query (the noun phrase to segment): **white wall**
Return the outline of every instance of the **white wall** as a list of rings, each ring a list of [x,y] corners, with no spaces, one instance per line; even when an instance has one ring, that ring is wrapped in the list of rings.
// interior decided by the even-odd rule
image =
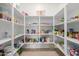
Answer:
[[[11,36],[12,34],[12,25],[13,24],[9,23],[3,21],[0,21],[0,39],[3,39],[4,37],[4,32],[8,32],[8,36]]]
[[[36,10],[40,8],[43,8],[45,10],[45,14],[46,16],[50,16],[54,15],[57,11],[61,9],[61,7],[65,5],[66,4],[58,3],[24,3],[26,4],[22,3],[24,4],[20,4],[20,10],[23,11],[27,12],[30,16],[36,16]]]

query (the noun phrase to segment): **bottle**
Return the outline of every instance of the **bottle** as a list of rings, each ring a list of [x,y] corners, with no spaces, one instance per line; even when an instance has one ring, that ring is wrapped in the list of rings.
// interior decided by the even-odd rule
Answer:
[[[75,36],[78,41],[79,39],[79,32],[77,32],[77,34]]]
[[[27,34],[29,34],[29,29],[25,30],[27,31]]]
[[[72,38],[73,37],[72,32],[69,32],[69,37]]]
[[[36,32],[36,30],[32,29],[31,32],[31,34],[35,34]]]
[[[0,18],[3,18],[3,14],[1,12],[0,14]]]
[[[47,40],[45,36],[44,38],[44,42],[47,42]]]
[[[79,47],[77,50],[77,56],[79,56]]]
[[[3,36],[4,38],[8,38],[8,32],[4,32]]]
[[[78,52],[76,50],[74,56],[77,56]]]
[[[74,56],[75,54],[75,50],[72,48],[71,47],[69,53],[70,51],[70,56]]]
[[[42,37],[40,37],[40,42],[42,42]]]

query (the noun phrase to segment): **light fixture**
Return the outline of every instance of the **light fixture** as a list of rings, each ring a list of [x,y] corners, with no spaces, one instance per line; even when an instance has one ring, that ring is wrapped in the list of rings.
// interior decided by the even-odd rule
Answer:
[[[45,14],[45,10],[43,6],[44,5],[40,5],[40,4],[36,6],[36,15],[39,16],[44,16]]]

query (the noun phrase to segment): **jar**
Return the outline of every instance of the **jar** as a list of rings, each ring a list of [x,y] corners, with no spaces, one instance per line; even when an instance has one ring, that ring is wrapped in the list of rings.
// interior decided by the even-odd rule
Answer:
[[[79,39],[79,31],[75,36],[78,41]]]
[[[58,31],[58,35],[61,35],[61,31]]]
[[[75,54],[75,50],[72,48],[71,47],[69,53],[70,51],[70,56],[74,56]]]
[[[72,38],[75,38],[76,32],[72,32]]]
[[[69,37],[71,37],[72,39],[73,36],[71,32],[69,32]]]

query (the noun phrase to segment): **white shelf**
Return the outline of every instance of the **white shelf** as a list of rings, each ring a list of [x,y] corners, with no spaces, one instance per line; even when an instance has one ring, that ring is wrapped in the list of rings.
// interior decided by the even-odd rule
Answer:
[[[0,39],[0,45],[5,43],[11,40],[11,38],[3,38],[5,39]]]
[[[65,56],[65,52],[64,51],[59,44],[54,43],[54,44]]]
[[[42,26],[54,26],[52,25],[39,25]]]
[[[38,34],[24,34],[27,35],[40,35]]]
[[[22,24],[14,22],[15,25],[24,26],[24,24]]]
[[[66,22],[68,23],[79,22],[79,20],[77,19],[73,19],[73,20]]]
[[[63,36],[55,35],[56,36],[60,38],[64,38],[63,39],[65,38]]]
[[[44,26],[53,26],[52,24],[46,25],[48,24],[39,24],[41,25],[37,24],[38,25],[30,24],[31,25],[26,24],[27,27],[32,26],[41,26],[39,27]]]
[[[26,27],[30,27],[28,26],[34,27],[38,27],[40,25],[26,25]]]
[[[7,22],[7,23],[11,23],[12,25],[12,21],[9,21],[5,19],[0,19],[0,21]],[[14,22],[14,24],[21,26],[24,26],[24,24],[22,24]]]
[[[40,26],[53,26],[53,24],[51,23],[40,23]]]
[[[15,39],[24,35],[25,34],[19,34],[15,36],[14,39]]]
[[[64,22],[62,22],[57,24],[54,26],[63,25],[64,25]]]
[[[32,18],[39,20],[39,17],[41,16],[31,16],[27,15],[26,18],[27,18],[34,19]]]
[[[79,20],[78,19],[74,19],[70,21],[67,21],[67,24],[77,22],[79,22]],[[60,25],[64,25],[64,22],[62,22],[60,23],[55,25],[55,26]]]
[[[54,35],[49,33],[47,34],[39,34],[42,35]]]
[[[18,48],[15,48],[13,52],[13,56],[21,47],[25,44],[20,44],[22,45]]]
[[[0,21],[7,22],[8,23],[12,23],[12,22],[5,19],[0,19]]]
[[[24,44],[53,44],[53,42],[27,42]]]
[[[68,38],[67,36],[67,40],[77,44],[79,44],[79,41],[78,40],[73,38]]]
[[[27,35],[54,35],[52,34],[24,34]]]
[[[0,39],[0,45],[5,43],[11,40],[11,38],[2,38],[4,39]],[[18,34],[20,35],[16,35],[14,39],[15,39],[19,37],[25,35],[23,34]]]

